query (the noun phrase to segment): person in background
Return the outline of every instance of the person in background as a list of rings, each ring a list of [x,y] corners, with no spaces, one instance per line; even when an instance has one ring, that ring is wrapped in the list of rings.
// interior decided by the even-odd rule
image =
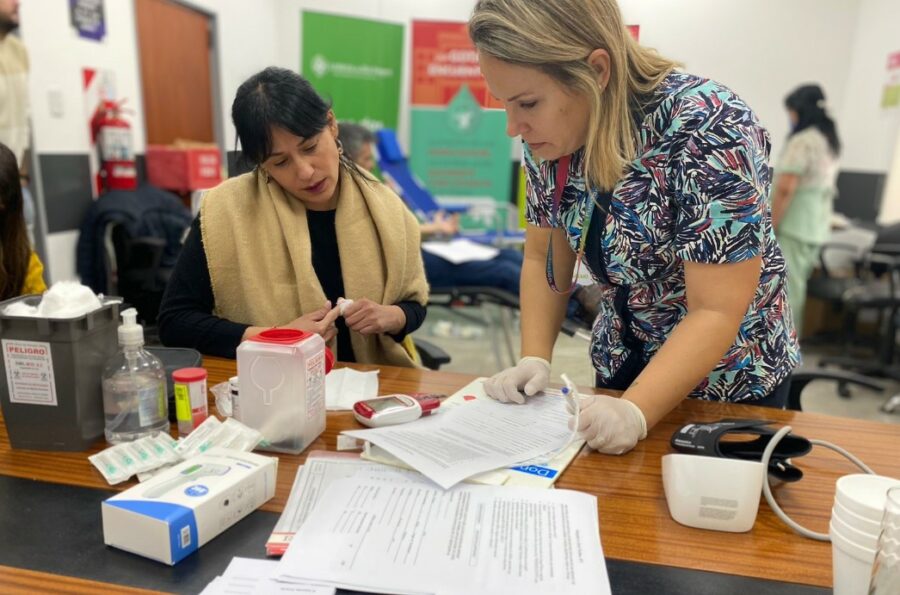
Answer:
[[[810,84],[798,87],[785,98],[785,104],[792,127],[791,134],[775,168],[775,175],[771,197],[772,220],[776,235],[787,265],[787,295],[799,336],[803,322],[807,281],[811,275],[822,245],[827,238],[830,230],[839,164],[840,142],[834,122],[827,113],[824,93],[819,85]]]
[[[784,288],[785,265],[773,232],[768,202],[770,138],[750,108],[733,92],[715,81],[677,71],[677,64],[635,41],[625,27],[616,0],[478,0],[468,26],[488,88],[505,105],[508,136],[522,136],[526,177],[527,221],[521,300],[522,360],[485,382],[486,393],[499,400],[519,402],[547,387],[553,349],[576,267],[582,260],[604,290],[590,351],[599,387],[623,392],[620,398],[595,394],[583,399],[578,430],[591,448],[616,455],[629,451],[685,397],[783,407],[799,352]]]
[[[43,266],[37,255],[32,249],[28,238],[24,216],[22,188],[19,182],[19,169],[16,158],[11,149],[0,142],[0,301],[23,295],[43,293],[47,288],[43,278]]]
[[[347,158],[338,137],[338,125],[333,112],[305,78],[289,70],[271,67],[253,75],[239,87],[232,108],[232,117],[244,157],[257,166],[254,171],[228,180],[207,193],[164,294],[159,315],[160,338],[167,345],[193,347],[206,354],[233,357],[240,342],[270,327],[292,328],[318,333],[335,347],[339,361],[407,366],[413,366],[415,354],[410,335],[425,318],[428,288],[421,260],[418,224],[395,193]],[[336,305],[340,297],[354,300],[348,307]]]
[[[521,250],[500,247],[495,258],[458,263],[451,262],[426,250],[421,250],[426,274],[430,287],[445,288],[468,286],[490,287],[503,290],[518,298],[523,257]],[[376,141],[375,134],[361,125],[344,122],[340,124],[340,139],[349,158],[366,171],[372,171],[376,164],[374,145]],[[451,239],[459,233],[459,216],[438,212],[431,221],[419,222],[423,239]],[[583,320],[590,324],[593,319],[590,315],[592,304],[582,303],[581,298],[592,294],[578,286],[567,306],[567,316],[577,320]]]
[[[12,32],[19,27],[19,0],[0,0],[0,143],[6,144],[12,151],[19,165],[19,179],[23,188],[24,214],[27,228],[31,238],[35,214],[33,201],[28,185],[30,179],[28,169],[29,129],[28,119],[29,111],[27,75],[29,68],[28,54],[24,45]]]

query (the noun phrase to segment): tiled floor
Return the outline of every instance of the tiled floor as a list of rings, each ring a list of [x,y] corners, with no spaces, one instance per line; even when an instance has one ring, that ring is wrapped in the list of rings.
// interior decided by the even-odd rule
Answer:
[[[455,308],[451,310],[439,307],[430,307],[423,327],[415,334],[440,346],[452,356],[452,362],[443,370],[488,376],[510,364],[511,359],[499,334],[500,308],[487,305],[480,308]],[[804,410],[831,415],[875,420],[887,423],[900,423],[900,411],[890,414],[880,411],[881,404],[891,396],[900,392],[900,383],[877,380],[886,386],[886,392],[880,393],[863,388],[851,387],[851,397],[846,399],[838,396],[836,383],[828,381],[814,381],[808,385],[803,394]],[[561,373],[566,373],[578,384],[588,386],[593,385],[593,372],[588,356],[588,339],[561,335],[555,348],[552,370],[553,378],[557,380]],[[804,347],[804,368],[813,368],[823,351],[823,347]],[[512,330],[511,341],[514,357],[518,357],[519,342],[518,319],[513,315],[510,326]]]

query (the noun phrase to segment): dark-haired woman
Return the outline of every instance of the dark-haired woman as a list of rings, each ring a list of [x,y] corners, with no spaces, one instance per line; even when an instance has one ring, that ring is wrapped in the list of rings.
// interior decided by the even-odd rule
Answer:
[[[24,214],[24,201],[16,158],[8,147],[0,142],[0,301],[23,295],[43,293],[47,288],[43,279],[43,266],[29,242]]]
[[[785,104],[792,127],[792,132],[776,167],[772,195],[772,216],[773,224],[787,267],[787,282],[788,300],[793,313],[794,323],[799,336],[802,327],[807,283],[813,269],[822,244],[828,236],[836,187],[840,146],[835,124],[826,111],[824,93],[818,85],[805,85],[798,88],[786,97]]]
[[[238,343],[268,327],[288,327],[319,333],[335,347],[339,361],[412,366],[414,355],[409,336],[424,320],[428,289],[421,260],[418,224],[401,200],[388,188],[343,156],[334,112],[303,77],[286,69],[268,68],[241,84],[232,107],[232,117],[244,157],[256,166],[252,172],[229,180],[207,193],[164,296],[159,315],[160,337],[165,344],[192,347],[207,354],[234,358]],[[338,298],[352,299],[352,305],[337,306]]]

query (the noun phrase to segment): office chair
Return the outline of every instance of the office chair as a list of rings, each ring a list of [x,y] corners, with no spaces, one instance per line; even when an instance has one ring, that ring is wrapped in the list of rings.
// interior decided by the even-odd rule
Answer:
[[[789,393],[786,408],[795,411],[802,411],[801,394],[809,383],[818,380],[829,380],[837,382],[841,385],[846,386],[851,384],[860,386],[880,392],[884,391],[884,387],[878,383],[865,376],[839,370],[796,370],[792,375],[789,386]]]
[[[843,353],[839,356],[823,357],[819,366],[834,365],[855,370],[862,373],[882,375],[884,368],[891,366],[894,358],[897,315],[900,310],[900,246],[893,244],[875,244],[871,249],[859,255],[854,262],[854,274],[849,277],[838,277],[831,274],[825,264],[825,258],[821,257],[821,276],[811,279],[808,288],[809,295],[829,302],[844,315],[840,341]],[[860,342],[857,327],[859,316],[863,311],[876,311],[878,335],[875,341],[867,340],[866,344],[874,344],[876,357],[859,358],[851,355],[851,345]],[[822,256],[829,250],[841,249],[846,250],[846,246],[825,244],[822,250]]]
[[[103,240],[107,285],[106,295],[114,295],[122,297],[124,301],[137,309],[142,324],[155,333],[155,326],[162,297],[173,267],[162,267],[162,257],[166,247],[166,241],[161,238],[149,236],[132,237],[122,223],[113,221],[106,224]]]

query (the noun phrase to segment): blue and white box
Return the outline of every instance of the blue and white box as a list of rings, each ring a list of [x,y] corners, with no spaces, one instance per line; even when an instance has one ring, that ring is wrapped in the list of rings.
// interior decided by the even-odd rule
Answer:
[[[259,507],[274,496],[277,473],[277,458],[221,448],[215,448],[182,462],[144,482],[109,498],[102,503],[102,519],[105,544],[172,565],[178,562]]]

